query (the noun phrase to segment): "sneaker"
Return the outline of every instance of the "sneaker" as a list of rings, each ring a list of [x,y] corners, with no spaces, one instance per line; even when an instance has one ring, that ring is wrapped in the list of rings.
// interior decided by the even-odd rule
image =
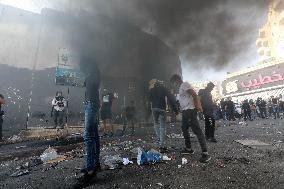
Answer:
[[[103,169],[101,169],[101,165],[99,164],[97,164],[94,169],[95,172],[99,172]],[[79,171],[82,173],[87,173],[87,168],[83,168]]]
[[[185,148],[181,151],[181,155],[192,155],[196,152],[194,150],[186,148]]]
[[[202,154],[202,158],[201,156],[200,161],[202,163],[206,163],[210,161],[211,160],[211,156],[208,154]]]
[[[89,174],[85,173],[83,176],[78,179],[76,184],[75,184],[73,188],[75,189],[84,188],[88,186],[94,182],[96,178],[96,172],[92,173],[94,174]]]

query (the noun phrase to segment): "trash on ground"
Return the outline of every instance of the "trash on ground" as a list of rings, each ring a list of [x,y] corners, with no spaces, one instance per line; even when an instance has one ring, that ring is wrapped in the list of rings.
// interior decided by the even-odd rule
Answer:
[[[156,185],[163,186],[163,184],[161,183],[156,183],[158,184]]]
[[[26,148],[28,146],[17,146],[16,149]]]
[[[138,152],[138,149],[140,148],[134,148],[131,150],[129,151],[135,154],[139,153]]]
[[[21,140],[21,137],[17,135],[14,135],[11,137],[7,139],[12,142],[16,142]]]
[[[28,174],[29,172],[29,170],[22,170],[24,171],[21,170],[17,171],[9,176],[13,177],[17,177]]]
[[[238,123],[240,124],[238,125],[247,126],[248,124],[246,122],[242,121]]]
[[[216,163],[217,166],[221,168],[225,168],[226,167],[224,161],[220,160],[219,159]]]
[[[139,148],[138,151],[137,160],[137,164],[140,165],[144,165],[144,164],[160,162],[162,161],[162,155],[158,152],[156,150],[144,151],[143,149]]]
[[[188,160],[186,158],[182,158],[182,165],[184,165],[188,163]]]
[[[174,139],[183,139],[184,138],[182,134],[178,134],[172,133],[166,136],[169,138]]]
[[[124,165],[133,164],[133,161],[130,161],[129,158],[123,158],[123,163]]]
[[[183,165],[178,165],[178,168],[181,168],[182,166]]]
[[[163,161],[171,161],[172,159],[173,158],[168,158],[170,157],[164,155],[162,158]]]
[[[55,151],[57,150],[51,147],[50,147],[44,151],[40,156],[42,162],[45,163],[51,163],[64,161],[66,158],[66,156],[58,155],[57,151]]]
[[[121,155],[117,155],[111,156],[112,155],[108,155],[104,157],[103,156],[103,161],[106,166],[110,169],[114,169],[118,167],[119,164],[123,163],[123,159],[119,156]]]

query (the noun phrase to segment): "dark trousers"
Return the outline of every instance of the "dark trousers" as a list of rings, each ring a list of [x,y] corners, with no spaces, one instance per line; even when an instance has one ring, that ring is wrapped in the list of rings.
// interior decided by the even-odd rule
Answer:
[[[261,107],[260,110],[260,115],[263,119],[267,117],[267,112],[265,107]]]
[[[184,110],[182,113],[182,130],[185,141],[185,144],[186,148],[191,148],[191,144],[189,130],[189,128],[190,126],[193,132],[197,137],[202,150],[202,152],[207,152],[207,146],[203,132],[200,127],[199,123],[197,119],[197,111],[194,109],[190,109],[188,110]]]
[[[229,121],[235,121],[236,120],[235,117],[234,112],[235,114],[234,110],[228,110],[227,112],[227,116],[229,117],[227,117]]]
[[[273,108],[273,114],[275,119],[280,117],[279,113],[279,109],[278,105],[274,105]]]
[[[3,137],[2,130],[3,120],[0,116],[0,141],[1,141]]]
[[[252,120],[251,115],[251,110],[245,109],[244,112],[244,118],[245,122],[247,119]]]
[[[205,119],[205,137],[209,139],[210,138],[214,138],[215,128],[215,120],[213,116],[208,115],[204,115]]]
[[[126,119],[126,123],[125,123],[123,128],[123,132],[124,134],[127,130],[131,129],[131,133],[133,136],[134,132],[134,127],[135,123],[134,122],[134,118],[133,117],[129,117],[127,118]]]
[[[55,109],[54,114],[54,119],[55,127],[59,126],[59,127],[63,128],[64,126],[64,120],[63,122],[64,118],[64,111],[56,111]]]
[[[282,113],[284,112],[284,102],[280,102],[279,107],[279,112]]]

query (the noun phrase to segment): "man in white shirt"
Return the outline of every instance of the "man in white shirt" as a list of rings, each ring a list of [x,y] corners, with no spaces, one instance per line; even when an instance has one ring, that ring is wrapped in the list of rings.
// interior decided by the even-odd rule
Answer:
[[[211,159],[210,155],[208,153],[205,137],[200,127],[199,123],[197,119],[197,112],[202,112],[202,109],[200,101],[197,94],[196,93],[191,85],[187,82],[183,82],[181,76],[177,75],[173,75],[170,80],[173,85],[177,87],[179,87],[179,96],[178,98],[182,112],[182,130],[185,141],[185,148],[181,153],[185,155],[186,154],[194,154],[194,150],[191,147],[190,137],[189,132],[189,128],[190,126],[193,132],[197,137],[202,150],[202,157],[200,158],[200,162],[205,163],[209,162]]]
[[[52,106],[53,110],[52,111],[53,113],[55,126],[54,127],[55,129],[58,125],[59,122],[59,128],[62,129],[64,128],[64,120],[63,122],[64,117],[65,109],[67,105],[67,102],[63,96],[61,91],[58,91],[56,94],[56,95],[52,101]]]

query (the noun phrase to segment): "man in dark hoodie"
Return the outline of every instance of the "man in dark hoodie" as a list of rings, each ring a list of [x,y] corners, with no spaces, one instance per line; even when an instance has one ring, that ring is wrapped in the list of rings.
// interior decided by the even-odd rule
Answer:
[[[207,88],[199,90],[199,95],[202,107],[205,120],[205,136],[208,141],[217,143],[216,142],[218,141],[215,138],[215,119],[213,114],[214,112],[214,104],[211,93],[215,86],[212,82],[209,82],[206,87]]]
[[[152,115],[153,115],[155,132],[159,140],[159,145],[161,154],[162,153],[167,152],[166,143],[166,115],[167,103],[168,102],[174,112],[177,114],[178,112],[175,99],[173,95],[169,92],[169,90],[165,88],[161,82],[155,79],[153,79],[148,83],[150,84],[149,99],[151,103]],[[167,97],[167,101],[166,100]]]
[[[244,115],[243,114],[244,118],[245,122],[248,118],[251,122],[252,121],[251,114],[250,104],[249,103],[247,99],[243,102],[242,107],[242,108]]]

